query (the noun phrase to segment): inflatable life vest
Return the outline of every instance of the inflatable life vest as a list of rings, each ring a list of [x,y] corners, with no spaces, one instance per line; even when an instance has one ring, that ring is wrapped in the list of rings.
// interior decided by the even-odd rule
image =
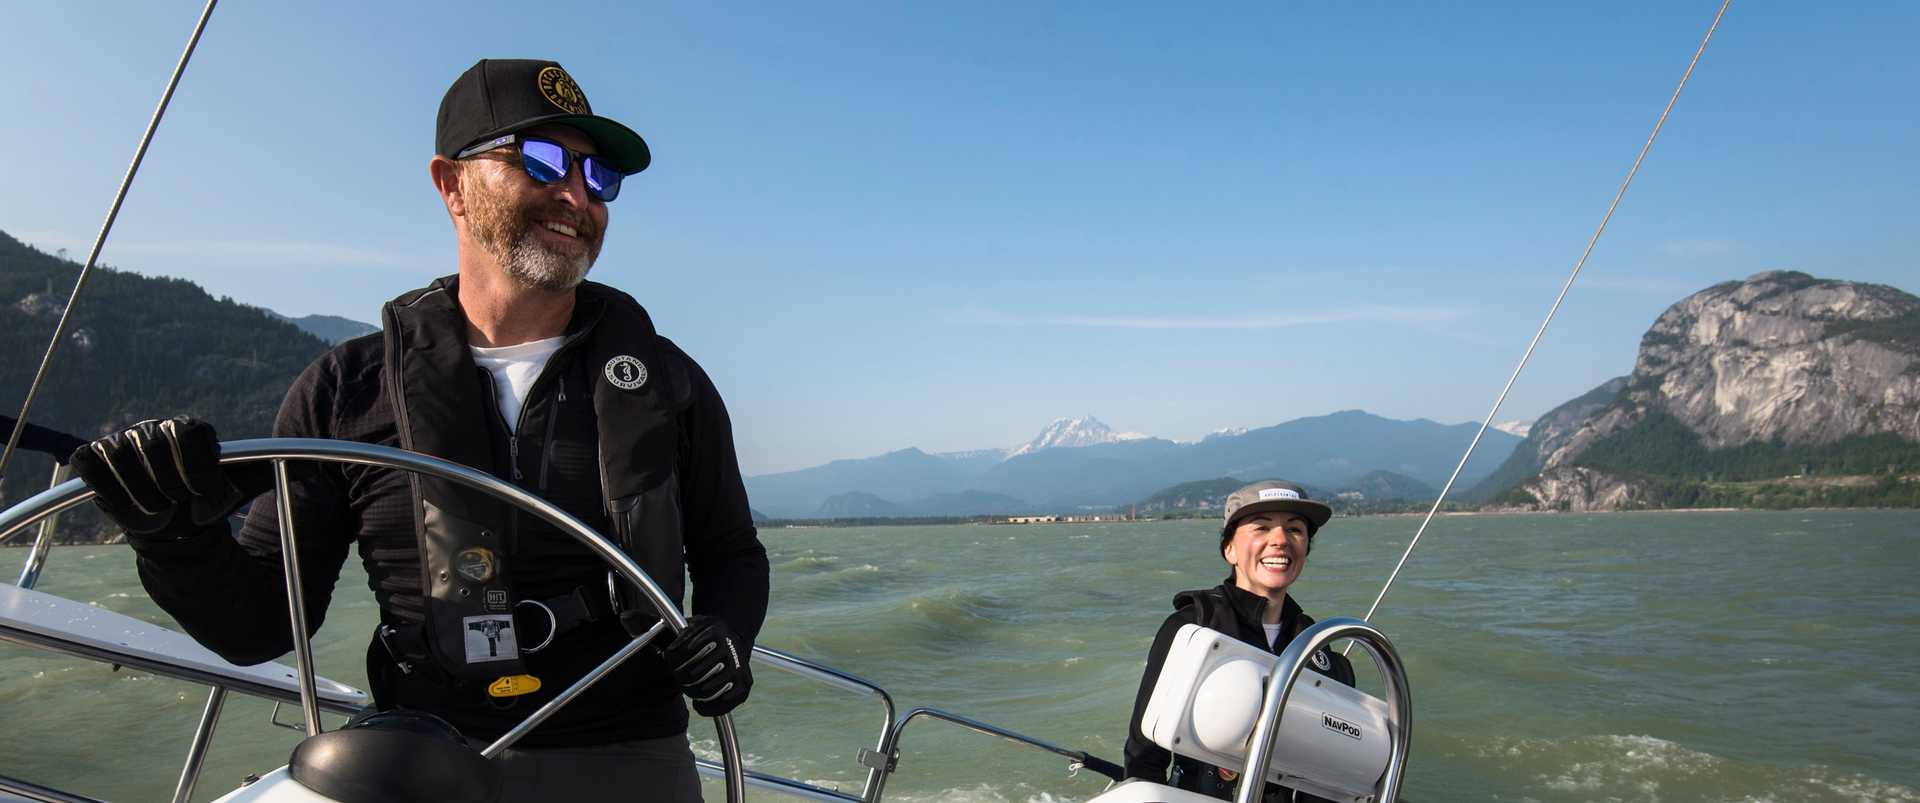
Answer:
[[[675,600],[683,599],[684,555],[676,473],[680,440],[678,417],[692,402],[691,383],[678,351],[657,334],[644,308],[626,293],[587,281],[577,289],[575,317],[561,351],[580,350],[587,365],[600,367],[590,395],[597,418],[601,495],[612,538]],[[511,583],[515,551],[508,503],[438,477],[409,474],[425,601],[425,621],[418,631],[390,639],[386,627],[380,635],[400,662],[423,657],[454,680],[487,682],[525,672],[522,653],[540,647],[521,638],[514,613],[530,601],[517,596]],[[465,335],[467,324],[457,301],[457,277],[445,277],[391,301],[383,309],[386,379],[402,447],[486,471],[496,468],[486,419],[494,407],[481,391]],[[657,619],[630,583],[615,583],[629,632],[642,632]]]

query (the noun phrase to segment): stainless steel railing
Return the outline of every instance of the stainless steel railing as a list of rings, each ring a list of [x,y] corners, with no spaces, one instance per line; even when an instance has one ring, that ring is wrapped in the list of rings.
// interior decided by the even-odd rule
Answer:
[[[1014,731],[939,709],[922,707],[911,710],[895,724],[878,754],[863,753],[863,759],[883,761],[886,772],[881,775],[880,785],[868,788],[867,802],[878,801],[883,793],[885,776],[893,771],[900,756],[900,746],[906,726],[918,719],[945,721],[981,734],[998,737],[1020,746],[1033,748],[1070,759],[1069,772],[1074,772],[1082,768],[1091,768],[1113,780],[1120,780],[1120,767],[1083,751],[1069,749]]]
[[[59,515],[53,514],[41,521],[36,539],[30,550],[16,585],[22,588],[33,588],[51,550]],[[63,464],[56,464],[51,476],[49,488],[55,488],[70,478],[70,468]],[[5,541],[4,536],[0,536],[0,542]]]
[[[1255,803],[1263,795],[1265,774],[1286,701],[1311,656],[1324,645],[1340,639],[1352,639],[1372,656],[1379,671],[1387,679],[1388,704],[1392,743],[1387,767],[1376,785],[1373,801],[1397,801],[1410,745],[1411,717],[1411,697],[1403,663],[1385,635],[1365,621],[1350,617],[1333,617],[1309,627],[1293,640],[1280,654],[1251,737],[1241,783],[1236,795],[1236,803]]]

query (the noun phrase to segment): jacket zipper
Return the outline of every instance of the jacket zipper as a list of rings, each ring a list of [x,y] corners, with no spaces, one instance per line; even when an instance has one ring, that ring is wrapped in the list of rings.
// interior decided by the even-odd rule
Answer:
[[[497,388],[497,382],[491,375],[490,370],[485,384],[490,403],[490,408],[496,420],[506,427],[509,423],[499,411],[500,405],[500,398]],[[518,483],[522,476],[518,462],[518,427],[509,428],[510,478]],[[524,418],[525,413],[524,406],[520,418]]]
[[[538,486],[541,491],[546,491],[548,487],[549,468],[553,451],[556,423],[562,412],[561,407],[567,400],[565,385],[565,375],[563,370],[556,378],[558,386],[555,402],[549,413],[540,464]]]
[[[523,403],[520,413],[520,420],[510,436],[509,446],[514,468],[514,480],[522,479],[518,458],[518,434],[526,422],[526,418],[533,406],[530,402],[534,400],[550,375],[559,385],[555,399],[556,409],[549,411],[546,429],[546,442],[541,445],[538,488],[542,491],[546,489],[552,450],[552,440],[559,411],[556,406],[565,401],[564,369],[557,369],[567,353],[592,330],[590,326],[567,337],[543,365],[540,374],[529,388],[527,396],[528,403]]]

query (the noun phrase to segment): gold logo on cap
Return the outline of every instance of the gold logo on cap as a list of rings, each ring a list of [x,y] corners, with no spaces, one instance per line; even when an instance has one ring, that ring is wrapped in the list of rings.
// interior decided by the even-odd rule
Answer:
[[[583,91],[564,69],[557,66],[549,66],[538,72],[537,84],[543,96],[561,110],[573,114],[581,114],[590,113],[590,108]]]

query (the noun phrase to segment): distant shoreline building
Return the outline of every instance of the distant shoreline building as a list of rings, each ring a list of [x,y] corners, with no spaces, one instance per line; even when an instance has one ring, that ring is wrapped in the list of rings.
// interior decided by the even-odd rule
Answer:
[[[1102,513],[1100,514],[1068,515],[1050,515],[1010,516],[1003,521],[1007,524],[1081,523],[1105,523],[1134,521],[1135,517],[1129,513]]]

